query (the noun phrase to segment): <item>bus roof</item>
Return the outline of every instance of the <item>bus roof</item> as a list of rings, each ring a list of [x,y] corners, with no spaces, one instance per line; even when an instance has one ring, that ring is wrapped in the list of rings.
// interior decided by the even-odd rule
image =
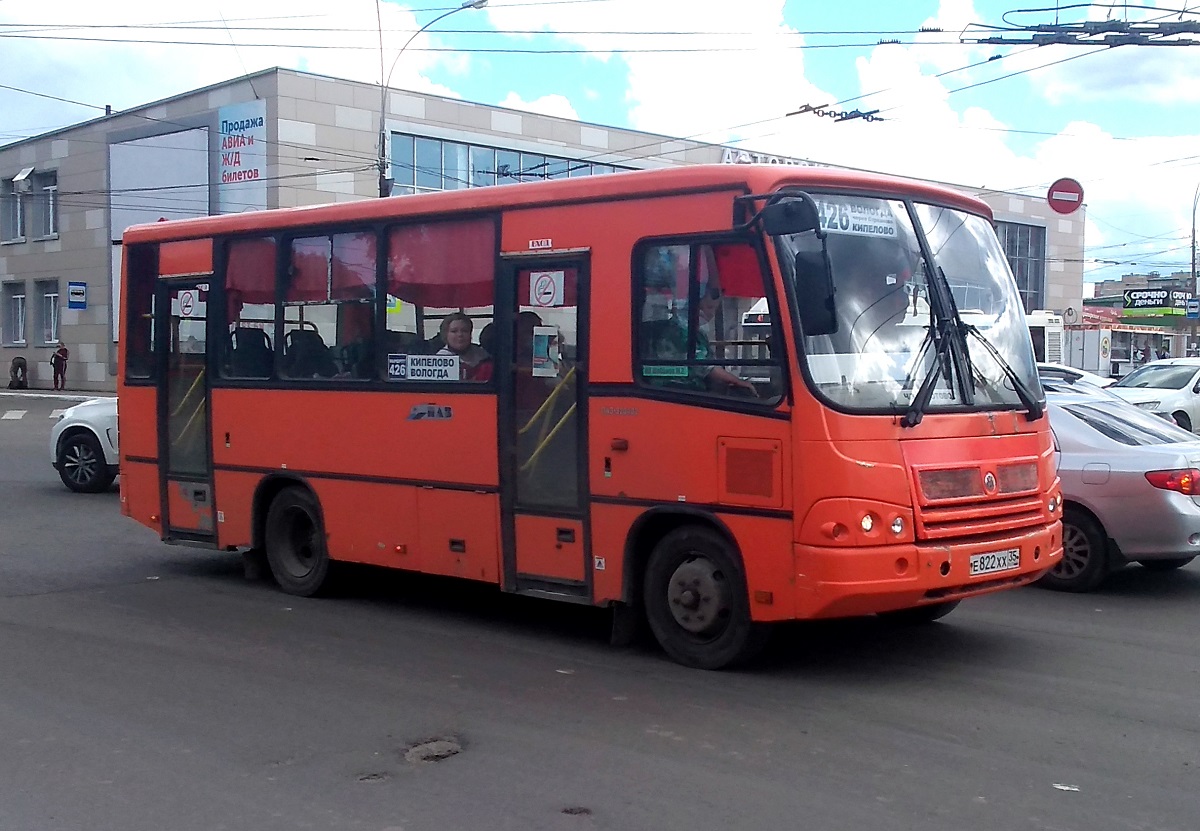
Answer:
[[[777,165],[712,165],[624,172],[560,180],[494,186],[328,204],[168,221],[131,226],[124,234],[124,243],[134,243],[201,238],[220,234],[266,232],[293,227],[393,220],[405,217],[487,211],[558,204],[612,200],[666,193],[725,190],[764,194],[789,186],[818,190],[829,189],[849,192],[898,194],[946,205],[992,218],[991,210],[984,202],[947,186],[911,179],[843,169]]]

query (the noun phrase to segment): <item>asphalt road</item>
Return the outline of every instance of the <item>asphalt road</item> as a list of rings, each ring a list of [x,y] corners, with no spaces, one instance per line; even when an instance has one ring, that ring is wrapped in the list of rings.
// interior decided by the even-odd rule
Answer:
[[[707,673],[675,667],[650,646],[609,648],[604,614],[425,579],[359,571],[333,599],[305,600],[285,596],[268,583],[246,581],[236,557],[162,545],[152,533],[119,516],[117,490],[93,496],[70,494],[58,481],[45,450],[54,400],[0,398],[0,413],[24,408],[21,419],[0,419],[0,831],[266,829],[793,829],[1195,829],[1199,815],[1200,563],[1164,576],[1129,567],[1093,596],[1067,596],[1031,588],[968,602],[938,625],[907,629],[871,620],[789,626],[748,671]]]

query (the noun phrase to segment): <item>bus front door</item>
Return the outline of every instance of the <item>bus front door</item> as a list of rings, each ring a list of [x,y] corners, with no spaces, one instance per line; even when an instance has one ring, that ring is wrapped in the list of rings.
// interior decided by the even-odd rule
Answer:
[[[160,362],[158,398],[159,456],[165,463],[160,464],[164,539],[213,542],[215,535],[208,401],[209,386],[207,374],[207,319],[208,280],[189,279],[160,281],[156,324],[157,350]]]
[[[509,337],[500,356],[509,371],[501,371],[501,492],[503,511],[504,586],[511,591],[590,601],[592,584],[585,508],[587,504],[586,437],[586,257],[522,259],[506,262],[504,296],[510,298]]]

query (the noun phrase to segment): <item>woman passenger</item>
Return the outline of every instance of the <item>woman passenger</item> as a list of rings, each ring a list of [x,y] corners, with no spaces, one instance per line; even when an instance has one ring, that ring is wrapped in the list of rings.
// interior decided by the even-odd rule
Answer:
[[[483,348],[472,343],[473,321],[463,312],[455,312],[446,316],[441,323],[439,331],[442,340],[445,345],[438,351],[437,355],[458,355],[461,380],[474,381],[487,381],[491,379],[493,366],[492,358]]]

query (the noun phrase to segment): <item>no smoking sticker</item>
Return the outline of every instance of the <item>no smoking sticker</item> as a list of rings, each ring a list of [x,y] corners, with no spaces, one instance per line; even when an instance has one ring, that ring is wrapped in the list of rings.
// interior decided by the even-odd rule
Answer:
[[[530,296],[529,305],[543,307],[555,307],[564,305],[564,271],[539,271],[530,273]]]
[[[195,308],[195,294],[191,291],[184,291],[179,294],[180,313],[182,317],[190,317],[194,314]]]

